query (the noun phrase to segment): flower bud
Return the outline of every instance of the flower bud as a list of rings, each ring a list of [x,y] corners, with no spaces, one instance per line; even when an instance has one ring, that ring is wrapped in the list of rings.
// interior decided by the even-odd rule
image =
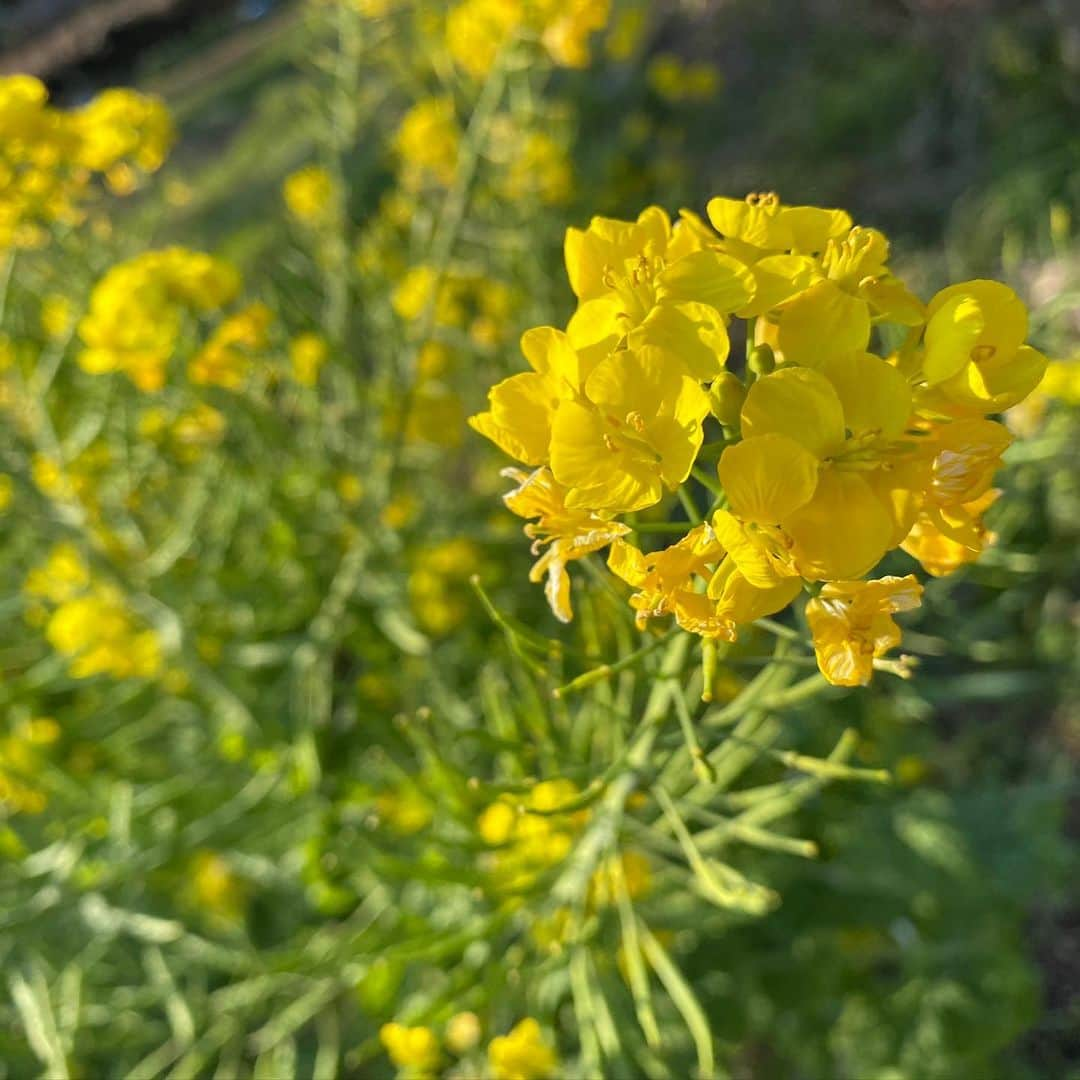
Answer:
[[[740,411],[747,392],[741,381],[731,372],[724,371],[712,382],[709,392],[710,411],[723,426],[738,429]]]
[[[748,367],[755,375],[760,376],[771,374],[775,368],[775,357],[771,346],[767,344],[759,344],[753,349],[748,359]]]

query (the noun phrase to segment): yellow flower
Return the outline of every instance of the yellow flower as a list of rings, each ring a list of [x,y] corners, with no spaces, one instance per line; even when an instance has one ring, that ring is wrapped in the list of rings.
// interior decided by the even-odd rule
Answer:
[[[646,555],[625,541],[616,540],[612,545],[608,566],[619,577],[637,590],[630,600],[639,629],[643,629],[648,619],[674,614],[676,620],[684,629],[697,628],[695,632],[704,632],[707,625],[713,636],[734,640],[734,628],[729,620],[712,619],[712,605],[696,583],[710,580],[715,567],[724,557],[724,550],[708,525],[700,525],[670,547]]]
[[[538,1023],[534,1018],[524,1018],[507,1035],[494,1038],[488,1047],[488,1059],[494,1080],[542,1080],[552,1075],[559,1066],[559,1060],[554,1050],[544,1039]]]
[[[754,587],[748,583],[708,525],[700,525],[680,541],[664,550],[645,555],[629,544],[617,540],[613,545],[608,564],[614,573],[638,590],[630,599],[640,629],[649,618],[672,614],[682,629],[700,636],[734,642],[738,626],[776,612],[787,606],[801,589],[800,581],[793,578],[765,588]],[[704,594],[699,584],[709,582]]]
[[[461,134],[452,97],[437,97],[425,99],[414,104],[404,116],[394,140],[394,146],[406,169],[410,186],[418,186],[430,178],[445,186],[452,184],[456,172]]]
[[[321,369],[327,359],[328,347],[326,340],[319,334],[312,332],[306,332],[294,336],[289,343],[289,353],[293,377],[300,386],[312,387],[317,384]]]
[[[963,417],[1004,411],[1029,395],[1043,378],[1047,363],[1045,356],[1024,343],[1028,325],[1026,308],[1013,291],[999,282],[976,280],[945,288],[928,304],[921,370],[926,387],[919,400],[920,408],[928,412]]]
[[[825,250],[830,240],[845,235],[852,227],[851,216],[842,210],[803,206],[784,206],[774,192],[749,194],[744,200],[721,197],[712,198],[706,207],[709,220],[720,235],[727,241],[732,252],[753,260],[769,252],[821,253]]]
[[[315,226],[328,220],[332,213],[337,193],[335,181],[331,175],[324,167],[317,165],[308,165],[286,176],[282,186],[282,196],[290,214],[304,225]]]
[[[831,684],[846,686],[868,685],[872,676],[874,659],[882,656],[901,642],[901,631],[891,616],[895,613],[913,609],[921,603],[922,587],[912,574],[905,577],[887,577],[873,581],[831,581],[806,605],[806,615],[813,637],[815,651],[821,672]]]
[[[474,77],[481,78],[491,70],[500,51],[518,35],[526,31],[538,37],[552,62],[565,67],[586,67],[589,61],[588,39],[593,32],[604,28],[610,12],[610,0],[464,0],[451,8],[446,21],[446,45],[456,63]]]
[[[5,512],[10,506],[13,498],[14,488],[14,483],[10,475],[0,473],[0,513]]]
[[[54,545],[44,563],[30,571],[22,588],[26,595],[60,604],[82,593],[90,584],[90,571],[75,545],[69,542],[62,542]]]
[[[649,346],[634,350],[621,350],[600,361],[587,377],[580,400],[560,401],[551,421],[550,466],[555,479],[567,488],[566,507],[620,512],[641,509],[659,502],[665,489],[674,491],[688,476],[703,439],[702,423],[709,410],[709,399],[699,385],[665,351]]]
[[[492,854],[493,882],[496,889],[504,893],[522,892],[533,888],[543,873],[566,859],[587,817],[587,811],[555,813],[578,796],[578,788],[570,780],[558,779],[539,782],[523,797],[504,796],[487,807],[477,820],[477,832],[486,843],[499,849]]]
[[[88,311],[77,328],[84,346],[77,358],[81,368],[92,375],[123,371],[141,391],[157,391],[165,384],[167,366],[179,339],[184,311],[205,312],[223,307],[237,294],[241,283],[235,268],[206,254],[181,248],[171,248],[160,251],[150,251],[113,267],[94,285]]]
[[[525,333],[521,340],[521,349],[534,371],[512,376],[497,384],[488,394],[490,411],[469,417],[468,423],[476,431],[488,438],[507,454],[529,465],[541,465],[548,461],[553,419],[560,402],[574,398],[580,389],[584,373],[581,359],[562,332],[549,328],[536,328]]]
[[[144,173],[152,173],[160,168],[175,138],[175,132],[168,110],[159,99],[148,97],[126,88],[111,88],[101,92],[87,105],[75,113],[73,117],[80,139],[77,157],[79,163],[94,171],[107,172],[119,164],[130,161]],[[137,179],[132,175],[131,186],[137,185]]]
[[[75,678],[88,678],[103,673],[117,678],[153,678],[162,671],[163,662],[158,635],[152,630],[139,630],[121,594],[113,586],[94,584],[86,593],[64,601],[49,618],[45,631],[46,638],[55,650],[69,659],[69,672]]]
[[[965,565],[975,561],[996,537],[983,523],[982,516],[1001,494],[997,489],[990,489],[970,502],[940,507],[919,514],[901,545],[902,549],[918,561],[927,572],[936,577],[947,576]]]
[[[437,1069],[441,1059],[441,1052],[437,1036],[431,1028],[421,1026],[409,1027],[396,1022],[392,1022],[383,1025],[378,1035],[392,1062],[401,1069],[410,1071],[415,1075],[431,1074]]]
[[[649,344],[662,347],[684,364],[687,373],[700,380],[716,377],[730,352],[725,317],[749,303],[756,287],[753,275],[740,261],[707,248],[700,229],[686,216],[673,227],[665,211],[651,206],[633,222],[594,217],[587,230],[567,229],[564,249],[569,280],[580,303],[566,330],[573,346],[595,361],[623,343],[635,349]]]
[[[883,556],[898,529],[893,504],[876,489],[875,476],[906,450],[904,438],[911,407],[911,393],[899,372],[872,354],[852,355],[829,366],[833,380],[811,369],[786,367],[757,380],[747,394],[741,413],[743,441],[724,450],[718,472],[732,510],[718,512],[712,524],[747,582],[761,589],[777,585],[786,577],[801,576],[810,579],[855,578],[872,568]]]
[[[267,347],[267,329],[274,316],[265,304],[256,301],[222,321],[201,351],[193,357],[188,366],[188,377],[194,383],[201,385],[216,385],[232,390],[239,390],[247,380],[254,354]]]
[[[571,621],[570,580],[566,567],[569,562],[601,549],[631,530],[625,524],[606,520],[588,510],[569,510],[565,504],[565,489],[556,483],[545,467],[529,473],[510,467],[502,472],[519,485],[503,497],[508,508],[520,517],[538,519],[524,527],[525,534],[533,540],[532,554],[540,556],[529,573],[532,582],[545,581],[545,594],[552,611],[563,623]]]
[[[651,891],[653,883],[651,864],[648,858],[639,851],[631,850],[612,856],[600,864],[589,882],[589,904],[593,907],[612,905],[618,903],[619,891],[616,883],[621,879],[627,895],[631,900],[641,899]]]

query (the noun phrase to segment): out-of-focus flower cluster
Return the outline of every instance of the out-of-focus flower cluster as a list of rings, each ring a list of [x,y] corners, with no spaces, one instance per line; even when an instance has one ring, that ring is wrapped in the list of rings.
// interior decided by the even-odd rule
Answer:
[[[532,37],[538,40],[552,62],[559,66],[581,68],[589,63],[588,36],[604,27],[610,14],[610,0],[463,0],[451,7],[446,20],[446,42],[452,57],[462,70],[475,77],[482,77],[490,71],[501,50],[516,37]]]
[[[204,253],[177,247],[144,253],[112,267],[96,284],[90,296],[89,310],[77,328],[83,345],[77,359],[83,370],[94,375],[122,371],[141,391],[159,391],[166,381],[168,365],[184,332],[185,318],[219,311],[236,297],[242,281],[233,266]],[[189,372],[192,381],[235,387],[244,374],[247,353],[264,343],[264,332],[271,313],[259,304],[248,308],[222,323],[201,353],[192,360]]]
[[[175,137],[170,116],[161,101],[121,87],[105,90],[80,109],[62,110],[50,106],[45,85],[31,76],[17,75],[0,78],[0,249],[38,247],[46,242],[51,226],[78,224],[95,194],[93,178],[100,175],[112,192],[125,196],[137,188],[144,177],[159,170]]]
[[[23,589],[27,602],[26,615],[32,622],[44,622],[45,636],[52,648],[67,660],[69,674],[74,678],[87,678],[104,674],[120,679],[156,677],[164,668],[161,644],[156,630],[145,627],[133,612],[120,589],[95,575],[76,547],[67,541],[55,545],[45,560],[28,574]]]
[[[1027,343],[1028,312],[1011,288],[984,279],[953,285],[923,304],[888,266],[889,242],[880,231],[855,225],[846,211],[784,205],[772,194],[709,201],[708,222],[685,210],[675,224],[661,208],[649,207],[633,222],[599,218],[565,236],[566,269],[579,305],[564,331],[546,326],[526,332],[521,345],[532,371],[503,380],[490,391],[488,410],[471,418],[472,426],[533,471],[507,470],[517,484],[505,502],[527,519],[552,609],[563,621],[572,617],[567,563],[610,545],[609,567],[630,586],[639,624],[670,614],[687,631],[721,642],[734,642],[739,627],[784,609],[805,589],[811,596],[806,612],[821,669],[830,682],[851,686],[869,681],[874,661],[900,641],[893,614],[919,605],[921,588],[913,575],[865,581],[887,552],[900,546],[936,576],[975,560],[992,538],[982,517],[997,495],[991,482],[1012,436],[991,417],[1022,401],[1042,379],[1047,360]],[[677,491],[685,510],[683,539],[659,551],[639,547],[643,534],[679,527],[647,513]],[[744,370],[728,368],[732,339],[747,346]],[[712,505],[697,507],[702,491]]]

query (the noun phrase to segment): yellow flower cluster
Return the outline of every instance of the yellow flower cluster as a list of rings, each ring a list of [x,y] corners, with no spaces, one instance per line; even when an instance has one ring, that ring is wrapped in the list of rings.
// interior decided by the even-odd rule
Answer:
[[[55,743],[60,738],[60,726],[50,717],[38,717],[21,722],[9,733],[0,738],[0,810],[9,815],[20,813],[40,813],[47,806],[47,795],[34,784],[34,777],[43,764],[43,749]]]
[[[96,284],[91,293],[89,311],[79,323],[78,332],[84,346],[78,354],[78,364],[91,375],[122,371],[141,391],[158,391],[165,383],[168,363],[179,341],[187,314],[205,314],[222,308],[236,296],[242,282],[234,267],[209,255],[179,247],[150,251],[113,266]]]
[[[589,36],[605,26],[610,14],[610,0],[462,0],[451,8],[446,18],[446,41],[451,56],[462,69],[475,77],[483,77],[491,70],[501,50],[515,39],[536,38],[555,65],[577,68],[586,67],[589,61]]]
[[[507,470],[518,486],[505,498],[511,511],[534,520],[525,530],[543,554],[532,575],[545,580],[553,612],[564,621],[571,617],[567,563],[611,544],[610,569],[631,586],[638,623],[670,614],[682,628],[707,638],[734,641],[738,627],[787,607],[804,588],[815,597],[808,612],[823,673],[833,682],[851,686],[869,681],[874,660],[899,641],[891,614],[918,605],[921,589],[914,577],[863,581],[889,550],[901,547],[936,575],[975,560],[990,539],[981,517],[996,495],[991,481],[1012,436],[990,417],[1026,398],[1041,380],[1047,360],[1025,342],[1028,313],[1007,286],[981,279],[946,288],[925,306],[888,267],[889,241],[876,229],[856,226],[845,211],[786,205],[768,194],[709,201],[708,222],[685,210],[675,225],[663,210],[651,206],[634,222],[599,218],[565,236],[566,268],[578,305],[565,330],[545,327],[525,332],[521,348],[532,370],[503,380],[489,392],[489,409],[469,420],[474,428],[534,471]],[[691,509],[685,537],[663,550],[646,552],[630,541],[640,514],[674,493]],[[747,343],[745,371],[727,370],[734,328]],[[714,502],[703,514],[695,507],[691,474]]]
[[[64,542],[54,546],[45,561],[28,574],[22,589],[29,603],[27,615],[35,619],[44,616],[46,638],[55,651],[68,659],[68,671],[73,678],[85,678],[105,674],[118,678],[153,678],[162,672],[163,660],[159,638],[155,630],[142,628],[119,590],[111,584],[96,579],[74,545]]]
[[[488,1049],[488,1064],[492,1080],[548,1080],[559,1067],[559,1059],[553,1047],[545,1040],[539,1024],[534,1018],[526,1017],[515,1025],[508,1034],[491,1039]],[[391,1061],[399,1070],[399,1076],[419,1079],[434,1076],[445,1062],[438,1034],[430,1026],[408,1026],[396,1021],[382,1025],[379,1038]],[[446,1049],[457,1055],[468,1053],[479,1040],[481,1032],[479,1019],[472,1013],[458,1013],[446,1023]]]
[[[127,89],[106,89],[83,108],[67,111],[51,107],[45,85],[29,75],[0,77],[0,249],[40,246],[46,240],[48,228],[55,224],[71,225],[81,220],[95,174],[100,174],[115,193],[125,195],[137,187],[143,175],[159,170],[175,136],[169,115],[162,102]]]
[[[514,294],[506,285],[477,274],[451,270],[440,276],[432,265],[421,264],[408,270],[402,275],[393,292],[391,302],[395,313],[407,321],[421,321],[432,304],[434,325],[439,328],[464,330],[474,344],[481,347],[494,345],[503,340],[515,302]]]
[[[500,892],[514,892],[529,889],[544,871],[562,862],[569,854],[576,837],[587,820],[587,810],[560,814],[559,809],[579,796],[578,788],[567,778],[539,782],[525,795],[517,798],[507,795],[490,804],[479,817],[476,827],[483,841],[494,848],[492,863],[493,878]]]

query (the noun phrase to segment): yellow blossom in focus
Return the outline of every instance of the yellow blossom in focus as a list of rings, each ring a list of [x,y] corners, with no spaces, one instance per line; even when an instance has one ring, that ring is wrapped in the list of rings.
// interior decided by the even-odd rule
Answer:
[[[836,581],[827,583],[818,595],[807,603],[806,615],[813,637],[815,652],[821,672],[831,684],[846,686],[866,685],[871,681],[874,660],[900,644],[901,632],[891,615],[920,606],[923,589],[913,575],[902,577],[888,577],[872,581]]]
[[[561,622],[571,621],[570,580],[566,568],[568,563],[601,549],[631,530],[624,524],[606,520],[592,512],[567,509],[565,502],[565,489],[556,483],[547,469],[539,469],[530,474],[509,467],[502,472],[519,486],[502,497],[508,508],[520,517],[538,519],[524,526],[524,533],[533,540],[532,553],[539,557],[530,572],[530,581],[545,581],[545,594],[552,611]]]
[[[328,344],[322,336],[313,332],[306,332],[294,336],[289,343],[289,354],[293,377],[298,384],[311,388],[317,384],[320,372],[328,356]]]
[[[419,1076],[431,1075],[438,1068],[441,1058],[441,1053],[438,1038],[431,1028],[421,1026],[409,1027],[396,1022],[383,1024],[378,1035],[391,1060],[399,1069],[407,1070],[410,1075]]]
[[[494,1038],[488,1047],[488,1060],[492,1073],[493,1080],[543,1080],[551,1077],[559,1066],[559,1060],[555,1051],[544,1039],[538,1023],[534,1018],[524,1018],[507,1035]]]
[[[929,303],[920,371],[926,386],[920,396],[920,407],[928,412],[961,417],[1001,412],[1027,397],[1042,381],[1047,365],[1046,357],[1024,343],[1029,323],[1025,306],[1013,290],[995,281],[977,280],[952,286],[939,292]]]

